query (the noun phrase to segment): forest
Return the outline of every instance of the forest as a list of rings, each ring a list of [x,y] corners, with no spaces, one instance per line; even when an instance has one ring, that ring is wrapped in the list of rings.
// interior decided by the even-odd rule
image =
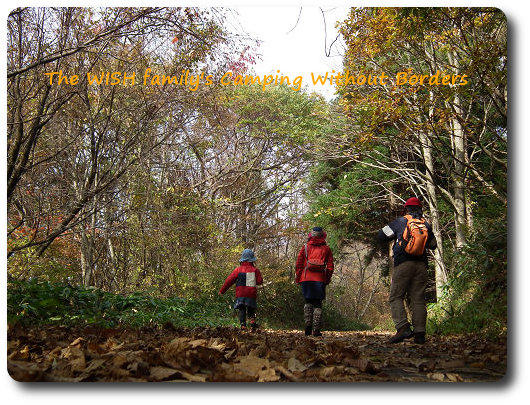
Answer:
[[[230,9],[185,7],[113,8],[27,8],[12,9],[7,20],[7,273],[8,373],[19,381],[498,381],[506,373],[508,152],[507,115],[507,20],[498,8],[353,8],[337,26],[344,44],[343,78],[353,75],[353,80],[337,80],[335,97],[330,100],[295,83],[268,83],[255,68],[260,41],[231,31]],[[386,340],[395,330],[388,303],[393,266],[391,245],[378,242],[377,231],[401,215],[407,198],[418,196],[438,244],[429,256],[427,343],[421,347],[408,342],[388,348]],[[303,337],[303,297],[294,276],[297,256],[313,226],[324,228],[336,265],[323,306],[323,339]],[[234,288],[220,296],[219,289],[236,266],[243,250],[252,249],[264,281],[258,288],[257,317],[261,332],[241,332],[234,307]],[[231,79],[255,74],[262,82],[223,85],[228,71]],[[387,79],[359,82],[359,77]]]

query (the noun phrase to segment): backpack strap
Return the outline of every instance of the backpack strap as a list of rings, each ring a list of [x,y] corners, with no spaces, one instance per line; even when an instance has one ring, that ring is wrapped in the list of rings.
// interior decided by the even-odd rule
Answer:
[[[408,225],[409,219],[413,218],[408,213],[407,215],[403,215],[403,217],[406,221],[405,226],[400,236],[398,233],[397,237],[397,241],[398,245],[402,247],[404,242],[406,243],[407,239],[405,238],[405,234],[408,233]]]
[[[308,267],[308,247],[307,242],[304,246],[305,250],[305,256],[306,262],[304,268],[304,273],[303,275],[305,279],[307,269]]]

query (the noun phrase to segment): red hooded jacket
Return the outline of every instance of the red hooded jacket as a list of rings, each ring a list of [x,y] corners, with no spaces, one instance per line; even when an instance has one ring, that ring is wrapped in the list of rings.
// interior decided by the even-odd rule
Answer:
[[[257,293],[256,285],[261,285],[263,281],[260,271],[250,262],[241,262],[239,267],[236,268],[226,279],[219,292],[221,294],[223,294],[236,282],[236,298],[243,297],[256,299]]]
[[[331,250],[326,244],[326,233],[321,237],[316,237],[310,236],[307,245],[308,250],[315,246],[322,246],[325,251],[325,257],[326,267],[325,271],[321,272],[309,271],[311,270],[304,271],[307,261],[305,245],[300,249],[296,263],[296,275],[295,282],[300,283],[306,281],[318,281],[326,283],[324,284],[329,284],[334,270],[333,257]]]

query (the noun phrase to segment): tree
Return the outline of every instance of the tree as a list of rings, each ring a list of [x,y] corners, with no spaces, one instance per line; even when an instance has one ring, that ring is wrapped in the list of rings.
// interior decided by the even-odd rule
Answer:
[[[429,204],[434,229],[442,249],[444,238],[455,236],[455,247],[464,246],[470,230],[468,225],[473,223],[472,207],[484,199],[477,199],[477,189],[485,190],[502,204],[506,205],[506,181],[496,182],[499,174],[482,165],[488,160],[505,164],[506,139],[498,134],[505,134],[505,78],[506,44],[505,37],[506,21],[504,15],[497,9],[461,8],[423,8],[354,9],[341,27],[348,47],[345,58],[345,67],[353,74],[369,76],[383,71],[389,76],[386,84],[361,85],[353,84],[344,85],[341,90],[341,102],[352,123],[345,135],[340,134],[325,143],[330,151],[329,156],[344,158],[348,162],[387,171],[404,186],[395,190],[381,183],[380,187],[396,197],[406,189],[424,198]],[[446,225],[438,202],[441,197],[449,204],[454,217],[453,234],[442,231]],[[443,251],[437,250],[437,282],[439,289],[447,279]],[[468,77],[467,84],[446,86],[434,83],[446,74],[452,74],[451,80]],[[434,82],[429,85],[417,85],[421,75]],[[409,79],[406,84],[398,84],[398,74]],[[337,143],[337,136],[341,138],[339,151],[332,146]],[[486,57],[485,49],[493,50]],[[384,145],[383,149],[373,145]]]
[[[153,8],[142,9],[120,8],[98,10],[75,8],[27,8],[14,10],[8,19],[8,214],[12,226],[7,235],[15,236],[18,229],[29,226],[33,231],[24,243],[10,244],[8,255],[34,246],[40,256],[55,239],[83,223],[92,233],[98,207],[99,196],[113,187],[119,179],[141,165],[176,128],[161,122],[167,115],[166,105],[184,104],[192,97],[187,89],[171,93],[166,89],[126,86],[126,72],[140,72],[149,66],[194,68],[209,63],[220,66],[228,63],[220,48],[221,42],[229,40],[220,28],[221,14],[186,8],[167,9]],[[87,73],[97,74],[114,71],[123,73],[123,86],[89,83]],[[77,85],[51,83],[45,74],[51,72],[75,73],[80,79]],[[82,237],[85,248],[90,238]],[[52,213],[54,219],[43,223]]]

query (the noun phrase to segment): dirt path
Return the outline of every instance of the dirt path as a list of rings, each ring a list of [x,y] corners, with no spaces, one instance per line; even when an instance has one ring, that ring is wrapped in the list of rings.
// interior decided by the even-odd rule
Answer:
[[[258,332],[244,332],[231,328],[160,329],[144,328],[139,330],[88,328],[45,327],[30,329],[16,328],[8,331],[8,371],[17,381],[259,381],[267,382],[282,381],[333,382],[352,381],[422,381],[435,382],[496,381],[502,378],[506,370],[506,341],[491,342],[475,336],[429,336],[425,345],[417,345],[408,341],[393,345],[385,343],[391,333],[371,332],[324,332],[321,338],[305,337],[301,331],[262,330]]]

